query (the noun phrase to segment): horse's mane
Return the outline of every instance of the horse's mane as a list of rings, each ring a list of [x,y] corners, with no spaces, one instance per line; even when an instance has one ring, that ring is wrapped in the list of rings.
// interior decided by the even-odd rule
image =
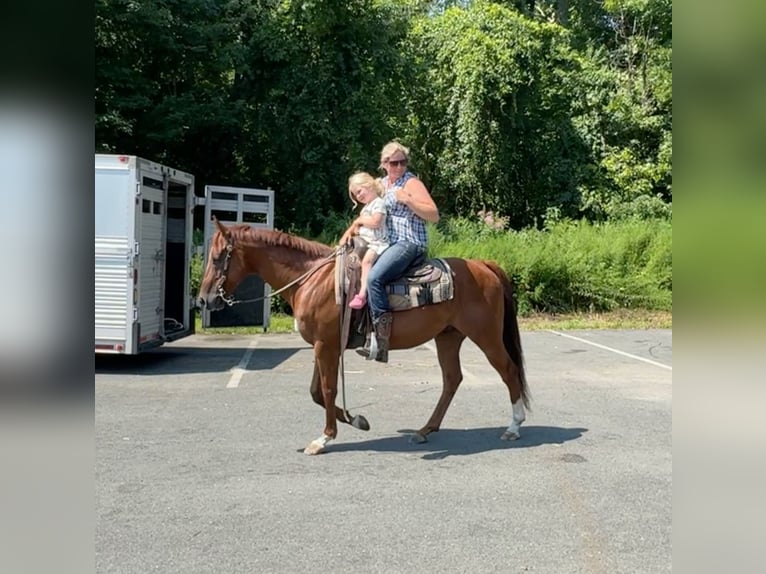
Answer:
[[[256,242],[275,247],[282,247],[292,251],[299,251],[312,258],[323,258],[328,256],[333,252],[333,248],[327,245],[277,230],[271,230],[260,228],[256,228],[246,224],[231,225],[229,229],[235,239],[239,239],[245,242]]]

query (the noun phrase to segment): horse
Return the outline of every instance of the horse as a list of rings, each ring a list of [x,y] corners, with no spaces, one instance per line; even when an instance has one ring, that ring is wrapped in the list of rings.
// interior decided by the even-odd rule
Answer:
[[[325,409],[325,425],[322,435],[309,443],[303,451],[311,456],[324,452],[329,442],[337,437],[337,421],[367,430],[369,425],[364,417],[351,417],[347,411],[336,406],[340,358],[343,351],[341,339],[341,309],[336,300],[334,260],[335,248],[291,234],[242,224],[227,226],[215,219],[216,230],[212,238],[197,302],[200,307],[216,311],[234,302],[230,295],[247,275],[256,274],[283,296],[292,308],[300,335],[313,349],[315,362],[310,391],[313,401]],[[517,440],[529,406],[529,397],[512,285],[504,271],[495,262],[473,259],[445,258],[452,270],[454,283],[454,297],[447,301],[393,313],[389,345],[391,350],[413,348],[434,338],[442,374],[442,391],[434,410],[427,422],[410,438],[416,443],[426,442],[429,434],[437,431],[463,378],[458,354],[466,336],[481,349],[508,389],[511,402],[510,423],[500,440]]]

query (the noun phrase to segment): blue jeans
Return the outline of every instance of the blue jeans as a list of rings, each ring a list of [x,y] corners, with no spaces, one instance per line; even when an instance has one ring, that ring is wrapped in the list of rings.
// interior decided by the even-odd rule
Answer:
[[[388,298],[386,290],[386,285],[403,275],[414,260],[424,252],[424,247],[405,241],[400,241],[391,245],[377,258],[368,275],[368,305],[375,324],[381,315],[389,310]]]

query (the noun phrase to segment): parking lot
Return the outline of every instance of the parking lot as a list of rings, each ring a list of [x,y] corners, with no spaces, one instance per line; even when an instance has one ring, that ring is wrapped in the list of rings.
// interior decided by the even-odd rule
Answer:
[[[308,396],[313,364],[311,348],[297,335],[193,336],[137,357],[96,356],[96,566],[99,573],[300,573],[353,571],[391,573],[451,572],[626,573],[671,572],[672,398],[672,332],[664,330],[539,332],[521,333],[532,403],[519,442],[499,441],[511,415],[507,389],[473,343],[465,342],[461,354],[464,379],[440,430],[424,444],[410,444],[406,433],[425,424],[439,397],[441,377],[433,343],[405,351],[393,351],[388,365],[366,362],[351,351],[345,354],[347,407],[370,421],[367,433],[342,424],[326,455],[305,456],[302,449],[323,431],[324,413]]]

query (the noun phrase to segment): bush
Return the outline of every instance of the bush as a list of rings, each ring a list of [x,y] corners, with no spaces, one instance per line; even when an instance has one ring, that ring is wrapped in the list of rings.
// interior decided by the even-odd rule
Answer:
[[[191,259],[190,272],[190,284],[192,296],[196,297],[199,292],[199,290],[204,271],[205,264],[203,256],[200,254],[194,254]]]
[[[482,228],[483,223],[472,220],[460,219],[455,221],[445,221],[431,228],[431,256],[489,259],[497,261],[514,281],[520,313],[526,314],[532,311],[552,312],[605,311],[621,308],[633,309],[668,310],[672,309],[672,232],[670,222],[661,219],[644,221],[629,220],[596,224],[566,220],[549,222],[544,230],[500,231]]]
[[[496,261],[514,281],[519,312],[524,315],[533,311],[554,313],[606,311],[620,309],[672,310],[672,230],[670,221],[663,219],[638,220],[632,219],[595,224],[561,219],[554,213],[548,218],[544,229],[506,230],[504,221],[484,212],[472,218],[444,218],[436,225],[429,224],[429,256],[487,259]],[[192,293],[198,292],[204,265],[203,257],[196,255],[192,258],[191,273]],[[338,216],[334,227],[329,220],[324,242],[331,244],[335,242],[347,223]],[[271,312],[291,314],[290,306],[278,295],[271,300]]]

